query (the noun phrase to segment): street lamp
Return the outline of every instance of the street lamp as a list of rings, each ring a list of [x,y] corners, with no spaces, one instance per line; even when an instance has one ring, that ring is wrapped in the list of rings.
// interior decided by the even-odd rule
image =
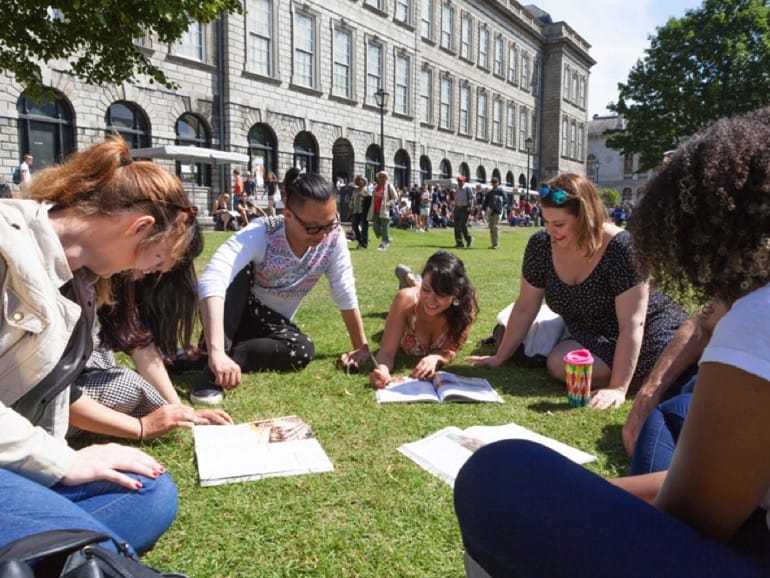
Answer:
[[[533,139],[529,136],[525,141],[525,147],[527,154],[527,161],[526,184],[526,191],[525,196],[526,202],[529,202],[530,178],[530,156],[532,151],[533,145]]]
[[[390,94],[380,87],[374,94],[374,97],[377,105],[380,109],[380,139],[381,161],[380,171],[385,169],[384,135],[384,116],[386,107],[387,107]]]
[[[593,178],[598,190],[599,180],[599,172],[600,162],[597,157],[590,160],[590,165],[589,169],[594,172],[594,178]]]

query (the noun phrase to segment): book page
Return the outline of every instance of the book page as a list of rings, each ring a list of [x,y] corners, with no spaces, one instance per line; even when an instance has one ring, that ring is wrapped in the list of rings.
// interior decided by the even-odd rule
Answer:
[[[430,381],[420,380],[402,376],[398,378],[384,388],[376,390],[376,398],[379,403],[404,402],[438,402],[439,400],[434,386]]]
[[[448,372],[441,371],[436,374],[434,380],[440,401],[461,401],[494,402],[503,403],[503,400],[486,379],[478,377],[459,376]]]
[[[290,416],[257,422],[232,425],[217,425],[195,426],[193,431],[198,469],[201,486],[209,486],[248,480],[257,480],[266,477],[295,475],[318,472],[332,471],[333,467],[318,441],[313,438],[311,427],[296,416]]]
[[[478,440],[474,440],[465,435],[459,428],[451,426],[438,431],[427,438],[400,446],[398,450],[434,475],[453,486],[457,473],[470,456],[480,445]]]

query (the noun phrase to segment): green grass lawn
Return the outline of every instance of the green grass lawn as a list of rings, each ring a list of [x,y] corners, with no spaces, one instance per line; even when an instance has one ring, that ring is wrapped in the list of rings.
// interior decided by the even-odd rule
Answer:
[[[317,357],[306,369],[296,373],[246,375],[242,384],[225,398],[224,408],[239,422],[296,414],[310,423],[336,469],[331,473],[272,479],[206,488],[198,487],[191,431],[182,429],[143,447],[164,462],[179,486],[180,513],[169,531],[146,557],[147,563],[169,571],[181,571],[192,577],[464,577],[461,541],[453,511],[451,488],[397,452],[398,445],[422,438],[445,426],[498,425],[512,421],[596,455],[599,459],[586,467],[604,476],[623,474],[628,464],[621,442],[621,428],[631,402],[616,410],[569,409],[562,384],[554,381],[543,370],[514,367],[473,369],[462,361],[467,354],[491,352],[477,342],[491,333],[497,312],[517,297],[523,249],[532,230],[501,227],[501,249],[490,251],[487,228],[474,227],[475,248],[457,249],[479,294],[480,315],[465,346],[450,371],[483,375],[503,394],[505,404],[377,404],[365,374],[348,376],[334,367],[338,354],[351,348],[344,326],[323,280],[305,300],[294,321],[315,340]],[[399,262],[418,270],[434,251],[454,246],[452,230],[435,230],[425,233],[395,230],[389,250],[352,251],[360,305],[370,345],[375,351],[397,283],[393,270]],[[206,232],[206,248],[199,261],[201,268],[227,234]],[[180,376],[176,382],[185,398],[194,375]],[[401,357],[397,363],[405,370],[415,361]]]

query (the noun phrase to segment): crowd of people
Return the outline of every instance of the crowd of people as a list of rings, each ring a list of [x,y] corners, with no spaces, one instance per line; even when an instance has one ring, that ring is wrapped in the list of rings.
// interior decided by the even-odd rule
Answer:
[[[368,248],[370,229],[387,251],[393,224],[424,232],[437,222],[453,228],[456,249],[474,245],[468,222],[488,222],[492,250],[499,247],[499,223],[511,215],[546,227],[531,234],[524,253],[519,290],[495,354],[465,358],[474,367],[508,363],[526,338],[544,305],[563,318],[566,331],[545,356],[545,368],[556,380],[565,380],[564,355],[573,349],[589,349],[594,361],[590,406],[598,410],[622,406],[631,388],[640,388],[621,436],[632,459],[630,476],[607,481],[540,445],[519,441],[498,442],[477,450],[460,471],[455,487],[455,508],[468,558],[490,576],[653,575],[761,576],[770,562],[770,542],[763,505],[769,502],[770,468],[765,468],[770,388],[770,364],[762,346],[770,340],[765,312],[770,308],[770,108],[718,122],[686,141],[656,170],[625,229],[613,221],[592,182],[578,174],[555,175],[542,185],[537,202],[516,207],[495,178],[488,190],[476,190],[460,176],[453,191],[425,186],[399,192],[382,170],[373,184],[358,176],[349,212],[357,248]],[[399,288],[390,306],[378,348],[370,348],[358,300],[351,255],[337,208],[337,186],[319,175],[289,169],[280,183],[272,172],[267,178],[268,212],[248,212],[256,190],[251,175],[233,171],[233,198],[222,194],[211,212],[226,231],[234,221],[239,229],[218,248],[198,279],[193,265],[202,248],[200,225],[177,177],[150,161],[134,161],[125,142],[112,137],[34,175],[24,186],[25,199],[0,200],[0,278],[5,302],[0,327],[0,486],[7,496],[0,510],[0,545],[47,529],[82,528],[103,531],[139,554],[149,549],[175,519],[176,485],[160,463],[139,448],[112,443],[72,448],[68,441],[87,432],[142,442],[191,424],[229,424],[233,418],[215,406],[252,371],[300,371],[316,357],[314,341],[293,320],[304,299],[323,276],[350,338],[350,349],[339,354],[338,366],[351,370],[372,359],[369,383],[377,389],[391,384],[397,354],[408,356],[414,378],[427,379],[456,360],[473,327],[481,301],[460,257],[443,249],[429,256],[419,275],[398,266]],[[199,410],[182,403],[163,361],[192,349],[196,317],[202,320],[206,363],[189,396]],[[681,303],[701,299],[704,308],[689,319]],[[130,354],[136,371],[117,365],[114,351]]]

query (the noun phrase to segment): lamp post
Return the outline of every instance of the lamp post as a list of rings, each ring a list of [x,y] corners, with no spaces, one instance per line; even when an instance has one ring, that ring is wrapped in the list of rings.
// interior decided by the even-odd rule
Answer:
[[[380,170],[385,170],[384,138],[384,116],[386,107],[387,107],[390,94],[380,87],[374,94],[375,101],[380,110],[380,139],[381,161]]]
[[[600,163],[597,158],[593,158],[590,162],[590,166],[589,168],[593,171],[594,175],[593,176],[593,180],[596,185],[597,189],[599,184],[599,169]]]
[[[527,161],[526,184],[526,191],[525,196],[526,202],[529,202],[530,178],[530,156],[532,151],[533,143],[533,139],[529,136],[525,141],[525,147],[527,154]]]

